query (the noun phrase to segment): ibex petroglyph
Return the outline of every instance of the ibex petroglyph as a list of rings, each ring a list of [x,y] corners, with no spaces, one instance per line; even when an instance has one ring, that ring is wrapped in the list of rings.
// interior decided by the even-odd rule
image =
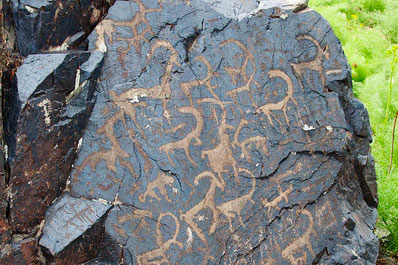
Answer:
[[[171,264],[166,254],[167,250],[169,249],[172,244],[176,244],[178,246],[182,249],[184,245],[176,239],[178,235],[180,230],[180,225],[179,221],[175,215],[169,212],[161,213],[158,220],[157,225],[156,234],[157,238],[156,239],[158,248],[144,253],[137,256],[137,261],[139,265],[154,265],[166,263],[167,264]],[[166,216],[169,216],[173,218],[175,222],[176,227],[174,235],[169,239],[163,242],[163,239],[160,228],[161,224],[161,220]]]
[[[250,202],[253,202],[252,197],[255,191],[256,187],[256,179],[254,175],[249,170],[241,168],[239,168],[239,172],[243,172],[249,175],[252,181],[252,186],[250,191],[246,194],[233,200],[224,203],[220,205],[216,206],[217,210],[222,214],[226,216],[229,222],[230,226],[230,231],[233,232],[233,227],[232,222],[237,216],[241,226],[242,225],[243,227],[243,221],[241,216],[241,212],[246,204]]]
[[[213,217],[212,215],[213,220],[212,224],[209,230],[209,234],[213,233],[219,223],[219,213],[216,207],[215,202],[215,197],[216,189],[224,190],[224,186],[212,172],[206,171],[196,176],[193,183],[197,186],[200,180],[207,177],[210,181],[210,186],[204,198],[200,202],[190,209],[185,213],[180,216],[182,220],[184,220],[193,230],[206,246],[207,244],[207,239],[202,231],[197,225],[194,220],[195,216],[201,211],[208,208],[212,211]]]
[[[258,108],[257,110],[258,114],[260,112],[264,113],[267,117],[271,125],[273,125],[273,123],[271,115],[271,111],[283,111],[284,116],[286,120],[287,124],[289,124],[289,121],[287,115],[287,108],[289,100],[291,100],[297,107],[298,103],[294,97],[294,93],[293,84],[291,78],[284,72],[280,70],[270,70],[268,74],[270,78],[274,78],[278,77],[283,79],[286,82],[287,86],[287,90],[286,95],[281,101],[274,103],[268,103]],[[280,123],[279,120],[278,123]]]
[[[170,161],[171,165],[176,166],[168,153],[173,152],[174,149],[184,149],[186,155],[191,163],[195,166],[197,166],[197,164],[192,158],[190,154],[189,147],[192,141],[192,145],[201,145],[202,143],[201,138],[200,140],[200,135],[203,129],[204,121],[201,112],[196,109],[192,107],[183,107],[179,108],[179,112],[184,113],[192,114],[196,120],[196,124],[195,128],[182,139],[178,141],[169,143],[162,145],[159,149],[160,151],[165,153]]]

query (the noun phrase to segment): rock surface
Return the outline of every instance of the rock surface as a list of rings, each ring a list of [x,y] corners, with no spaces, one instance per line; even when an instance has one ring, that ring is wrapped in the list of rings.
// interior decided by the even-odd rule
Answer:
[[[77,146],[92,110],[95,100],[96,80],[103,57],[101,52],[86,53],[49,54],[31,55],[25,59],[24,64],[18,68],[13,87],[6,95],[6,139],[8,146],[8,158],[10,166],[10,174],[9,187],[11,195],[10,202],[11,208],[10,215],[13,231],[17,232],[26,233],[42,221],[46,208],[63,192],[76,154]]]
[[[52,255],[56,255],[71,243],[71,242],[79,237],[95,224],[106,212],[111,206],[103,203],[89,200],[71,197],[67,192],[48,209],[46,213],[46,223],[43,231],[43,235],[40,240],[40,244],[48,249]]]
[[[8,253],[30,258],[18,263],[83,264],[375,264],[378,252],[378,241],[373,231],[377,215],[377,193],[373,159],[369,151],[371,133],[366,108],[352,95],[350,70],[340,44],[327,22],[316,12],[303,6],[307,1],[265,1],[257,2],[194,0],[136,1],[116,1],[87,38],[87,51],[30,55],[19,68],[6,95],[6,134],[10,180],[6,185],[10,192],[10,228],[5,230],[12,235],[4,255]],[[59,20],[49,21],[55,25],[63,20],[81,25],[78,30],[55,32],[61,36],[43,46],[20,42],[27,54],[62,44],[69,37],[97,23],[100,19],[81,24],[81,14],[65,15],[72,6],[59,10]],[[58,9],[59,2],[18,0],[18,10],[38,5]],[[29,32],[17,25],[19,35]]]
[[[79,46],[86,36],[104,16],[109,8],[116,0],[81,0],[77,1],[71,0],[56,1],[44,0],[10,0],[13,12],[13,19],[15,23],[18,46],[20,53],[25,56],[30,54],[48,50],[53,51],[67,50],[70,46],[73,48]]]

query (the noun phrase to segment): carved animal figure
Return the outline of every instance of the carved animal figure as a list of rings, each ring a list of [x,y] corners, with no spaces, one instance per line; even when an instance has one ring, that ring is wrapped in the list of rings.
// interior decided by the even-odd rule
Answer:
[[[300,212],[308,217],[309,223],[302,227],[305,229],[305,233],[296,239],[285,248],[282,252],[282,257],[289,260],[291,264],[307,264],[307,252],[304,250],[308,250],[311,253],[312,257],[316,257],[311,244],[313,238],[312,234],[314,234],[314,222],[312,214],[308,210],[304,209]],[[297,257],[297,253],[300,253],[301,255],[298,259]]]
[[[147,34],[154,34],[152,30],[151,26],[147,18],[148,13],[156,12],[160,12],[162,10],[159,8],[155,8],[147,9],[144,4],[142,0],[133,0],[139,9],[131,20],[123,21],[113,21],[109,19],[103,20],[96,28],[97,35],[96,48],[101,51],[106,52],[105,36],[107,36],[110,43],[114,43],[113,42],[112,34],[116,31],[116,27],[130,28],[131,34],[127,37],[115,35],[118,36],[114,39],[117,41],[122,41],[126,42],[127,46],[126,48],[120,47],[116,50],[119,53],[118,60],[120,63],[122,68],[125,72],[121,75],[127,79],[127,68],[126,70],[124,59],[129,52],[133,46],[138,54],[141,52],[141,42],[150,43],[146,36]]]
[[[278,187],[279,195],[271,201],[269,201],[265,199],[261,199],[262,203],[265,208],[268,208],[268,214],[270,214],[270,213],[273,208],[277,210],[280,210],[280,207],[277,205],[284,200],[286,204],[287,202],[288,204],[288,198],[289,194],[293,191],[293,187],[291,184],[290,187],[284,191],[283,191],[281,187]]]
[[[144,193],[139,195],[139,200],[144,203],[147,199],[147,197],[151,197],[156,199],[161,202],[161,199],[157,194],[155,190],[159,190],[160,194],[164,196],[164,197],[167,201],[171,202],[171,200],[168,196],[167,189],[166,191],[166,186],[171,186],[172,183],[174,183],[174,179],[170,176],[164,173],[160,172],[159,172],[156,179],[153,181],[148,183],[147,187]]]
[[[129,156],[127,152],[122,149],[119,143],[117,138],[114,133],[113,128],[114,124],[119,120],[124,120],[123,113],[119,112],[114,116],[105,121],[104,125],[97,130],[97,134],[101,135],[102,133],[111,144],[110,150],[103,148],[97,152],[94,152],[85,158],[81,164],[76,166],[76,170],[73,175],[72,182],[77,182],[80,174],[83,169],[88,165],[90,166],[94,172],[99,162],[104,161],[106,165],[107,169],[115,173],[117,172],[116,168],[116,164],[117,158],[121,165],[126,167],[132,174],[135,174],[135,171],[131,164],[126,160]]]
[[[179,112],[192,114],[196,120],[196,127],[188,134],[182,139],[176,142],[167,143],[159,148],[160,152],[165,152],[171,164],[175,167],[175,165],[170,156],[169,152],[174,152],[173,149],[184,149],[186,155],[191,163],[195,166],[197,166],[197,164],[190,155],[189,148],[191,142],[195,145],[201,145],[202,143],[201,138],[200,140],[200,135],[203,129],[204,123],[202,115],[198,110],[192,107],[183,107],[179,108]]]
[[[213,219],[212,225],[211,225],[209,230],[209,234],[213,233],[217,227],[219,223],[219,213],[215,205],[215,201],[214,200],[217,187],[221,190],[224,190],[224,186],[212,172],[206,171],[196,176],[193,183],[197,186],[200,180],[207,177],[210,181],[210,186],[205,196],[202,201],[201,201],[193,207],[179,217],[186,222],[192,229],[202,241],[207,246],[207,241],[205,236],[202,231],[197,225],[194,220],[195,216],[204,209],[208,208],[212,211]]]
[[[246,83],[243,86],[233,89],[226,93],[227,96],[231,96],[236,104],[237,102],[237,97],[238,93],[245,92],[248,94],[254,107],[257,108],[255,102],[251,93],[251,85],[254,84],[258,88],[260,88],[260,84],[254,78],[257,71],[257,68],[254,57],[252,54],[242,43],[235,39],[224,40],[220,45],[220,48],[228,44],[232,43],[236,45],[242,49],[244,53],[244,58],[242,66],[239,68],[230,67],[228,66],[224,68],[227,73],[231,76],[233,82],[236,86],[237,82],[237,75]],[[247,71],[250,63],[253,69],[251,69],[252,73],[248,76]]]
[[[137,263],[140,265],[156,265],[165,263],[167,264],[171,264],[166,254],[167,250],[169,249],[172,244],[176,244],[178,246],[182,249],[184,245],[176,239],[178,235],[180,230],[180,225],[179,221],[175,215],[169,212],[165,213],[161,213],[158,220],[156,233],[157,235],[157,244],[158,248],[144,253],[137,256]],[[175,222],[176,226],[175,232],[173,237],[163,242],[163,240],[160,228],[161,224],[161,220],[166,216],[169,216],[173,218]]]
[[[268,103],[258,108],[257,110],[258,114],[260,112],[264,113],[267,117],[271,125],[273,125],[271,114],[271,111],[283,111],[287,124],[289,124],[289,121],[287,115],[287,105],[290,99],[297,107],[298,104],[296,100],[293,95],[294,91],[293,88],[293,84],[290,78],[287,74],[280,70],[270,70],[268,74],[270,78],[280,77],[281,78],[286,82],[287,86],[287,90],[286,95],[281,101],[274,103]],[[278,123],[280,123],[279,120]]]
[[[238,217],[240,223],[243,227],[243,221],[241,216],[241,212],[246,204],[250,202],[253,202],[252,197],[255,191],[256,187],[256,179],[254,175],[249,170],[241,168],[239,168],[239,172],[243,172],[249,175],[252,181],[252,187],[250,191],[246,194],[233,200],[229,201],[217,206],[216,207],[219,212],[226,216],[229,222],[230,226],[230,231],[233,232],[233,228],[232,221],[236,218],[234,217]]]
[[[326,46],[323,50],[321,47],[318,41],[317,41],[312,37],[308,35],[297,36],[297,40],[308,40],[312,42],[314,42],[313,43],[317,49],[317,54],[313,60],[302,62],[295,64],[296,63],[291,63],[293,70],[297,77],[300,82],[300,83],[303,88],[302,82],[304,73],[305,74],[306,69],[318,72],[321,78],[322,87],[325,87],[325,82],[324,69],[322,65],[322,60],[324,55],[327,60],[329,60],[329,53],[328,46]]]
[[[214,89],[218,88],[219,84],[213,85],[211,83],[212,78],[219,75],[218,73],[214,72],[211,65],[205,57],[201,56],[197,56],[194,61],[201,61],[207,68],[207,76],[200,80],[196,80],[181,83],[180,86],[181,89],[188,98],[189,98],[191,106],[193,106],[193,100],[191,92],[192,88],[204,85],[213,95],[214,97]]]
[[[134,209],[134,211],[119,215],[118,216],[117,221],[118,222],[113,225],[113,229],[123,238],[127,240],[130,232],[131,234],[131,231],[134,235],[135,231],[138,231],[146,225],[145,218],[153,219],[152,218],[152,212],[144,210],[138,209]],[[123,224],[129,221],[136,221],[134,220],[138,220],[138,224],[134,224],[134,230],[131,230],[127,229],[127,232],[122,226]]]
[[[171,94],[171,90],[170,86],[171,76],[172,70],[174,65],[180,66],[180,63],[178,61],[178,53],[171,44],[167,41],[162,40],[158,40],[151,48],[150,52],[148,55],[148,61],[154,56],[155,52],[158,48],[165,48],[169,50],[171,54],[168,62],[163,76],[161,79],[161,83],[150,88],[132,88],[120,95],[119,99],[130,101],[136,101],[140,97],[148,97],[154,99],[161,99],[164,104],[164,100],[170,98]]]
[[[246,158],[250,164],[252,161],[249,150],[248,150],[248,146],[255,146],[256,150],[262,149],[265,155],[266,154],[268,153],[267,144],[267,138],[263,136],[255,136],[248,138],[247,138],[241,142],[239,140],[239,136],[242,129],[243,128],[249,124],[249,122],[248,121],[244,119],[244,114],[242,110],[240,110],[241,118],[240,117],[240,122],[234,136],[234,141],[233,139],[232,145],[235,147],[240,147],[241,149],[241,158]]]

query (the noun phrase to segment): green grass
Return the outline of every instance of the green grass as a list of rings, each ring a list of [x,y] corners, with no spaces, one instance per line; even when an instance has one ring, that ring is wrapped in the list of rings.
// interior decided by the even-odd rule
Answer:
[[[335,33],[341,41],[345,53],[352,68],[353,85],[354,93],[366,106],[369,112],[373,134],[372,153],[375,157],[379,199],[378,213],[379,212],[378,228],[386,231],[388,235],[385,239],[385,248],[398,255],[398,131],[395,140],[392,169],[389,175],[390,154],[392,142],[392,130],[395,114],[398,110],[398,65],[394,69],[392,64],[393,54],[391,50],[398,41],[398,0],[310,0],[309,5],[324,16],[330,23]],[[389,94],[392,95],[388,106]]]

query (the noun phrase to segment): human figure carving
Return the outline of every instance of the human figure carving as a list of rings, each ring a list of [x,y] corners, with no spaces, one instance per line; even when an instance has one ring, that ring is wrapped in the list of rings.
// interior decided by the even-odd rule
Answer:
[[[287,90],[286,95],[281,101],[274,103],[268,103],[258,108],[257,110],[258,114],[260,112],[264,113],[267,117],[271,125],[273,125],[273,123],[271,115],[271,111],[283,111],[287,124],[289,124],[289,121],[287,115],[287,106],[290,99],[297,107],[298,104],[294,96],[293,84],[290,77],[284,72],[280,70],[269,70],[268,74],[270,78],[275,78],[277,77],[281,78],[286,82],[287,86]],[[280,123],[279,120],[278,123]]]
[[[175,165],[169,154],[171,152],[175,149],[184,149],[186,155],[193,166],[197,166],[197,164],[192,158],[189,151],[189,147],[191,143],[195,145],[201,145],[202,143],[201,138],[200,140],[200,135],[203,129],[204,123],[202,115],[198,110],[192,107],[183,107],[179,108],[179,112],[184,113],[192,114],[196,120],[196,127],[182,139],[178,141],[169,143],[163,145],[158,149],[162,152],[165,152],[172,166],[176,166]]]
[[[225,184],[222,174],[226,172],[230,172],[226,168],[230,166],[233,168],[235,177],[237,182],[239,183],[237,167],[237,164],[234,157],[230,139],[229,135],[227,130],[232,130],[235,128],[228,124],[226,120],[226,109],[223,102],[218,99],[206,98],[207,99],[202,99],[198,102],[205,103],[205,102],[218,104],[222,110],[222,115],[219,126],[218,131],[219,141],[218,145],[214,148],[209,150],[202,151],[202,159],[208,158],[210,166],[213,171],[217,173],[220,181],[224,186]]]

